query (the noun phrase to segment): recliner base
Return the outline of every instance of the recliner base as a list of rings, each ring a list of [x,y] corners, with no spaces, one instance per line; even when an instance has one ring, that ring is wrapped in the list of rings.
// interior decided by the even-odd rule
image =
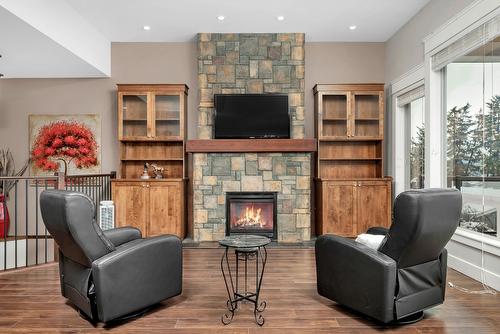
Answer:
[[[151,306],[131,313],[118,318],[114,319],[110,321],[106,322],[106,324],[114,324],[132,319],[141,317],[147,313],[152,308]],[[79,309],[78,308],[78,312],[81,318],[82,318],[94,325],[97,325],[99,321],[97,318],[93,318],[89,317],[86,313]]]
[[[143,309],[130,313],[118,318],[109,321],[104,324],[108,325],[112,325],[130,320],[130,319],[139,318],[143,316],[149,311],[151,310],[152,306],[150,306]]]
[[[390,323],[392,325],[403,325],[412,324],[422,320],[424,317],[424,313],[425,312],[421,311],[419,312],[418,312],[402,318],[398,320],[395,320]]]

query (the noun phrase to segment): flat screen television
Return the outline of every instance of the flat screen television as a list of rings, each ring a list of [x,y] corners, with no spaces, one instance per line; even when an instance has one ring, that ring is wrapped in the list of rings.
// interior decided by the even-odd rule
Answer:
[[[288,103],[288,96],[281,94],[217,94],[214,96],[215,106],[215,138],[219,139],[226,138],[290,138],[290,121]]]

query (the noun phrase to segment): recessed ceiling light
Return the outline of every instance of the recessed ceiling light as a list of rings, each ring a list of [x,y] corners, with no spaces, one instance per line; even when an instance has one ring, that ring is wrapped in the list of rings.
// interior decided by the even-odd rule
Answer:
[[[220,21],[222,21],[226,18],[222,15],[218,15],[220,16],[217,16],[217,19]]]
[[[143,30],[147,31],[151,30],[151,27],[149,25],[145,25],[144,27],[143,25]]]
[[[277,17],[278,22],[279,21],[283,21],[285,19],[284,16],[280,16],[282,15],[278,16]]]
[[[352,25],[350,26],[349,27],[350,30],[354,30],[358,27],[356,25]]]

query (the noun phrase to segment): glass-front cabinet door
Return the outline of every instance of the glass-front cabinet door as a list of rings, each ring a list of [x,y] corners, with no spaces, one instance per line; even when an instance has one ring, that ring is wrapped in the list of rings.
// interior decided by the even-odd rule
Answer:
[[[118,98],[120,116],[119,127],[120,127],[119,132],[121,139],[138,139],[148,137],[149,133],[148,116],[148,93],[128,93],[119,93],[119,100]]]
[[[353,92],[352,128],[353,130],[351,135],[354,137],[376,138],[382,135],[383,131],[383,94],[379,92]]]
[[[153,134],[155,138],[160,139],[178,138],[181,137],[181,108],[182,110],[180,94],[174,95],[157,94],[153,95],[154,107],[153,113],[154,115],[154,128]]]
[[[322,114],[321,131],[320,136],[324,138],[339,137],[347,137],[349,132],[349,121],[348,123],[349,115],[349,93],[337,93],[328,94],[323,94],[322,99]]]

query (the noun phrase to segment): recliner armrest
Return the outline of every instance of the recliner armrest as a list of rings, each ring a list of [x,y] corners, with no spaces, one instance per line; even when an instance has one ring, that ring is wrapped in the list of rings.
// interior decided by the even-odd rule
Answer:
[[[397,277],[397,266],[395,261],[384,254],[370,248],[353,240],[333,235],[319,236],[316,242],[316,262],[318,286],[318,293],[324,296],[381,321],[386,322],[393,320],[394,297]]]
[[[139,239],[142,237],[141,232],[139,229],[132,227],[120,227],[103,231],[104,234],[113,244],[116,247],[133,240]]]
[[[100,258],[92,263],[92,274],[95,287],[97,309],[100,320],[105,322],[144,308],[181,293],[182,289],[182,247],[180,239],[175,236],[165,235],[144,239],[136,240],[125,244],[116,250]]]

